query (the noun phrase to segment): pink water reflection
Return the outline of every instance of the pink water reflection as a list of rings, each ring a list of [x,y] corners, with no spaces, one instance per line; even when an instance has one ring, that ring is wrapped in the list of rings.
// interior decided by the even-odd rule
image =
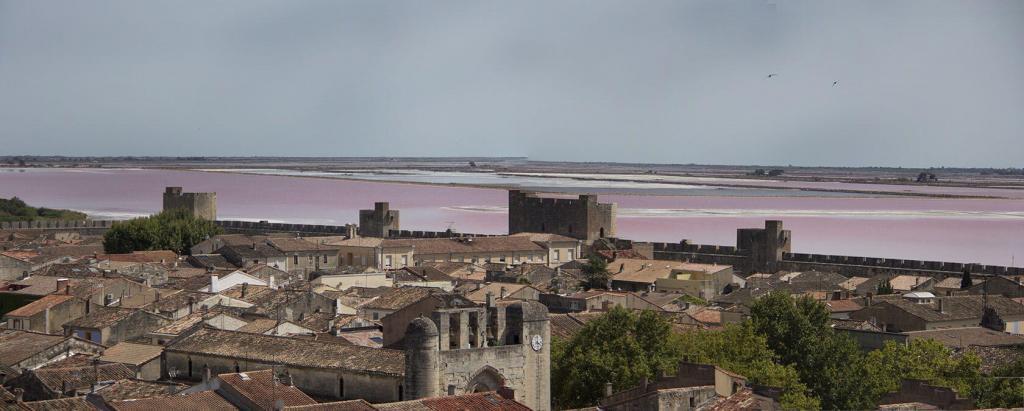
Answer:
[[[765,218],[780,218],[794,233],[794,250],[806,252],[968,262],[1008,265],[1013,255],[1024,257],[1024,200],[968,200],[901,197],[855,198],[645,196],[608,195],[601,200],[618,202],[621,212],[618,224],[620,237],[657,241],[677,241],[684,238],[700,243],[733,245],[736,227],[761,227]],[[371,207],[374,201],[388,201],[400,211],[403,229],[444,230],[451,221],[459,232],[502,233],[508,228],[504,208],[507,196],[504,190],[273,176],[155,170],[31,170],[23,173],[0,171],[0,197],[18,196],[35,205],[78,209],[98,215],[131,216],[159,211],[163,186],[182,186],[189,191],[217,191],[220,218],[262,219],[315,224],[343,224],[357,221],[358,209]]]

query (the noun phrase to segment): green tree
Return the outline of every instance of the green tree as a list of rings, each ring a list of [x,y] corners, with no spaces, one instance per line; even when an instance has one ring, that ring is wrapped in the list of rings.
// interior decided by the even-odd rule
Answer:
[[[615,389],[619,390],[636,386],[642,377],[654,378],[659,371],[676,364],[680,356],[676,344],[666,344],[672,337],[670,324],[664,318],[653,312],[632,313],[621,307],[615,307],[604,315],[586,324],[574,337],[567,341],[556,341],[552,346],[552,393],[556,404],[561,407],[570,408],[589,406],[594,404],[601,398],[605,384],[611,382]]]
[[[820,401],[812,395],[806,385],[801,382],[798,374],[793,366],[784,366],[776,363],[777,355],[768,347],[765,336],[756,333],[749,321],[739,324],[730,324],[720,331],[695,331],[680,336],[674,341],[681,347],[677,350],[682,353],[684,359],[692,362],[712,364],[745,376],[754,384],[783,388],[783,395],[780,400],[784,409],[820,409]]]
[[[588,261],[582,268],[584,278],[582,286],[587,289],[607,289],[609,280],[611,279],[611,275],[607,268],[607,262],[599,256],[592,255],[588,259]]]
[[[191,247],[209,237],[220,233],[222,231],[214,222],[194,217],[184,210],[171,210],[147,217],[143,217],[116,223],[105,233],[103,243],[106,253],[126,253],[134,251],[153,250],[172,250],[180,254],[188,254]]]
[[[971,392],[978,408],[1013,408],[1024,407],[1024,359],[1019,359],[1011,363],[1004,365],[993,371],[991,375],[980,376],[976,385],[972,388]]]
[[[970,271],[967,269],[965,269],[962,275],[960,288],[965,289],[969,288],[973,286],[973,282]]]
[[[870,352],[865,360],[876,394],[880,396],[898,390],[902,379],[917,379],[926,381],[933,385],[952,388],[965,397],[971,394],[972,387],[978,384],[980,376],[980,360],[976,355],[969,353],[955,358],[952,352],[942,344],[932,339],[913,340],[908,344],[897,344],[891,341],[885,343],[884,348]]]
[[[893,294],[894,290],[889,280],[885,279],[878,284],[876,288],[877,295],[884,295]]]
[[[874,407],[876,398],[867,383],[867,370],[864,365],[863,356],[857,344],[844,334],[836,334],[829,324],[828,312],[824,304],[807,296],[795,298],[784,292],[772,292],[756,301],[751,308],[751,322],[755,332],[764,336],[768,347],[777,355],[781,364],[794,367],[800,378],[820,400],[823,407],[829,409],[864,409]]]

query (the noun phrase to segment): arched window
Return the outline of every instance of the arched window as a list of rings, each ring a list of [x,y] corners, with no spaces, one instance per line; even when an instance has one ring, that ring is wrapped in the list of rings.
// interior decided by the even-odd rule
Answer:
[[[399,401],[403,401],[404,399],[404,389],[403,385],[400,384],[398,387],[398,399]]]
[[[338,393],[339,398],[344,398],[345,394],[344,378],[343,377],[339,377],[339,386],[338,384],[339,390],[339,395]]]
[[[188,367],[188,376],[191,377],[192,377],[193,373],[193,364],[191,359],[189,356],[187,365]]]

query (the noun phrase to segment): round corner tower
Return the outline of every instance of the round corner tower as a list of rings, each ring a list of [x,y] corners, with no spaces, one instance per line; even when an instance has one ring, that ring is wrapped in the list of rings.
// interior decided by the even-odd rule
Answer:
[[[439,354],[438,340],[439,332],[437,327],[429,318],[419,317],[410,322],[405,335],[405,398],[412,399],[433,397],[438,396],[439,374],[439,367],[438,360]]]

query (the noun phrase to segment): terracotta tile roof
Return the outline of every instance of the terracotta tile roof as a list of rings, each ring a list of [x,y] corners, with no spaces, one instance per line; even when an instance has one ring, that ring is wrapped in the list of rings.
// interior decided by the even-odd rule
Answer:
[[[163,347],[158,345],[150,345],[121,342],[104,351],[100,358],[101,361],[127,364],[138,366],[150,361],[160,356],[163,351]]]
[[[113,410],[124,411],[184,410],[191,411],[206,411],[239,410],[235,406],[213,391],[204,391],[192,394],[119,401],[112,401],[108,404]]]
[[[75,298],[73,295],[47,295],[26,305],[9,312],[5,315],[8,317],[30,317],[45,311],[45,310],[66,302]]]
[[[377,409],[367,402],[361,399],[353,400],[306,405],[285,407],[285,410],[304,411],[376,411]]]
[[[360,308],[380,310],[390,310],[395,311],[428,297],[433,293],[441,292],[440,290],[426,287],[402,287],[400,288],[391,288],[379,297],[364,304]]]
[[[493,392],[486,392],[449,396],[445,396],[392,403],[378,404],[374,406],[379,410],[419,410],[442,411],[463,411],[467,410],[480,411],[531,411],[528,407],[514,400],[504,398]]]
[[[534,242],[540,243],[551,242],[568,242],[575,243],[580,241],[578,239],[556,234],[548,233],[524,232],[508,235],[511,237],[524,237],[529,239]]]
[[[266,295],[274,292],[275,291],[266,286],[262,286],[249,284],[240,284],[221,291],[219,295],[229,297],[235,299],[252,303],[265,297]]]
[[[646,283],[653,283],[658,279],[667,278],[675,270],[690,272],[713,273],[732,268],[729,265],[700,264],[668,260],[643,260],[619,258],[608,265],[608,270],[613,274],[613,281],[622,281]]]
[[[689,314],[693,319],[701,323],[706,324],[721,324],[722,322],[721,316],[722,312],[720,310],[708,309],[706,308]]]
[[[851,277],[845,281],[844,281],[839,284],[840,287],[847,290],[852,291],[856,290],[858,286],[869,280],[869,278],[863,277]]]
[[[482,303],[486,301],[486,294],[491,292],[493,300],[498,300],[501,295],[501,288],[505,289],[506,296],[509,296],[526,288],[531,288],[539,292],[536,288],[526,284],[500,283],[490,283],[482,286],[478,289],[466,294],[466,297],[475,302]]]
[[[890,285],[897,291],[909,291],[920,285],[932,280],[932,277],[923,276],[903,275],[899,275],[890,279]]]
[[[62,392],[65,386],[77,389],[89,387],[95,382],[119,380],[134,377],[135,373],[123,364],[116,363],[114,364],[100,364],[95,367],[91,365],[86,366],[62,368],[40,368],[32,371],[38,380],[53,391]]]
[[[190,387],[188,385],[168,382],[148,381],[135,379],[121,379],[97,391],[97,395],[101,397],[106,401],[138,399],[170,396],[184,389]]]
[[[843,300],[829,300],[825,302],[826,306],[830,312],[836,313],[847,312],[851,312],[859,310],[863,308],[861,304],[855,300],[849,299],[845,299]]]
[[[235,330],[241,332],[262,334],[272,329],[278,325],[277,321],[273,319],[263,318],[258,318]]]
[[[152,251],[134,251],[130,253],[122,254],[97,254],[95,258],[98,260],[104,260],[122,262],[151,263],[168,263],[176,261],[179,258],[177,254],[170,250],[154,250]]]
[[[397,281],[425,281],[429,282],[438,281],[451,281],[454,279],[441,271],[435,268],[427,266],[418,266],[416,267],[406,267],[394,272],[396,282]]]
[[[544,252],[544,248],[527,237],[509,236],[501,236],[497,237],[449,238],[415,239],[385,239],[381,246],[385,248],[402,248],[415,247],[415,253],[419,255],[448,254],[510,252]]]
[[[992,347],[999,346],[1011,346],[1024,344],[1024,335],[1018,335],[997,331],[982,327],[964,327],[960,328],[946,328],[921,331],[905,332],[908,336],[910,340],[921,339],[933,339],[949,347],[984,346]]]
[[[961,320],[976,318],[981,319],[983,307],[987,306],[994,309],[1004,320],[1011,316],[1019,316],[1024,315],[1024,306],[1000,295],[986,297],[979,295],[966,295],[964,296],[953,296],[941,297],[942,311],[938,310],[937,303],[929,304],[917,304],[898,296],[884,299],[880,304],[890,304],[909,314],[931,322]]]
[[[221,254],[195,254],[191,256],[188,259],[191,265],[197,265],[201,268],[205,268],[209,267],[223,269],[231,269],[233,270],[238,268],[237,266],[229,261]]]
[[[71,337],[66,337],[58,335],[50,335],[31,332],[10,330],[2,330],[0,333],[0,365],[7,366],[12,366],[25,360],[51,347],[61,343]]]
[[[550,332],[552,337],[554,337],[566,340],[571,338],[583,328],[583,324],[567,314],[550,314],[549,316]]]
[[[381,238],[367,237],[357,237],[355,238],[348,239],[332,242],[328,244],[330,245],[352,247],[378,247],[385,241]]]
[[[292,406],[316,404],[316,401],[297,388],[277,382],[271,370],[262,370],[240,373],[219,374],[218,378],[239,394],[255,404],[263,405],[268,409],[273,409],[279,400],[282,400],[285,406]]]
[[[64,327],[89,328],[101,328],[113,325],[127,318],[138,311],[135,309],[101,306],[94,306],[89,314],[66,323]]]
[[[318,242],[303,238],[287,238],[282,237],[278,238],[272,238],[267,240],[270,244],[272,246],[283,252],[297,252],[320,251],[326,251],[337,250],[340,246],[333,244],[322,244]]]
[[[192,353],[244,359],[268,363],[294,365],[318,368],[338,368],[368,374],[395,376],[403,376],[405,371],[405,361],[404,352],[394,350],[369,348],[351,345],[346,345],[303,339],[218,330],[209,328],[203,328],[168,345],[165,351],[170,352]]]
[[[41,401],[25,402],[24,406],[31,410],[36,411],[94,411],[97,409],[88,402],[84,396],[72,397]]]

